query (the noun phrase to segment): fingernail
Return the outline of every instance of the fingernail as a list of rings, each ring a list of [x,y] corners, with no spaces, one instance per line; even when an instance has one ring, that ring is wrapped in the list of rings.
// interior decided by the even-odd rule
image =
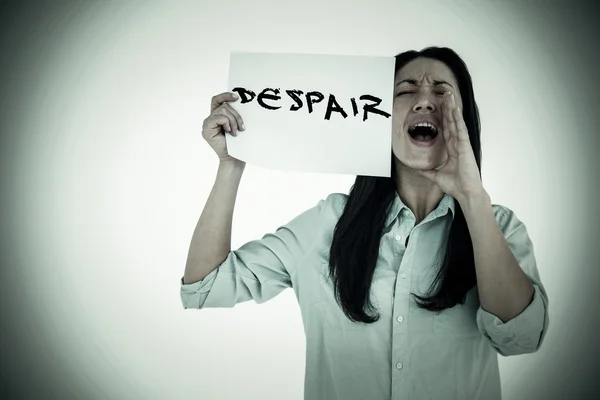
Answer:
[[[238,99],[238,95],[234,93],[232,93],[232,97],[236,99]]]
[[[241,125],[242,130],[243,130],[247,129],[245,128],[245,124],[243,122]]]

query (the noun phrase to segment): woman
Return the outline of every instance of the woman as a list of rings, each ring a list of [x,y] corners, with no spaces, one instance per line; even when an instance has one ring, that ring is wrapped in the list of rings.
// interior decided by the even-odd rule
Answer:
[[[479,119],[469,72],[460,57],[449,48],[428,48],[419,52],[411,51],[396,55],[395,95],[393,109],[392,178],[358,176],[349,195],[335,193],[260,240],[251,241],[235,251],[230,250],[231,222],[236,193],[245,163],[228,156],[223,131],[231,131],[234,136],[245,129],[241,116],[226,102],[237,100],[226,92],[213,98],[210,115],[205,121],[202,134],[219,156],[220,163],[215,184],[193,235],[180,293],[184,308],[230,307],[252,299],[261,304],[292,286],[299,301],[306,334],[305,399],[319,399],[501,399],[497,353],[505,356],[536,352],[548,329],[548,299],[537,269],[532,245],[525,227],[509,208],[492,204],[480,180],[481,155]]]

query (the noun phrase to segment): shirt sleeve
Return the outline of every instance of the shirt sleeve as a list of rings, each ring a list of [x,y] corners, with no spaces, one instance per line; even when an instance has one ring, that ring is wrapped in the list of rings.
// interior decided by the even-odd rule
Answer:
[[[510,248],[522,269],[532,282],[534,289],[534,295],[530,304],[518,315],[506,322],[502,322],[498,317],[479,306],[477,313],[477,324],[480,331],[489,341],[499,354],[505,356],[515,355],[535,352],[540,348],[547,332],[549,322],[548,315],[548,297],[537,268],[533,245],[530,239],[525,226],[515,215],[512,211],[504,207],[499,207],[497,214],[497,220]]]
[[[286,224],[277,228],[275,232],[266,234],[259,240],[253,240],[230,252],[225,260],[202,280],[185,284],[182,276],[180,294],[184,309],[221,308],[230,308],[239,303],[253,300],[258,304],[268,301],[286,289],[292,287],[292,273],[318,237],[315,233],[327,200],[320,200],[317,205],[299,215]]]

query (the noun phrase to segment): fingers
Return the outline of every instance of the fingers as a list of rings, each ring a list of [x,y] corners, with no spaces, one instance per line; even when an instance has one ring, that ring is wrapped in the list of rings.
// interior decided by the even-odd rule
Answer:
[[[236,127],[239,128],[240,131],[244,131],[245,129],[244,123],[239,113],[230,105],[226,103],[222,105],[222,109],[231,115],[234,119],[236,123]]]
[[[218,104],[217,108],[214,108],[209,116],[205,121],[204,128],[212,131],[216,129],[220,134],[219,125],[223,127],[226,131],[230,132],[233,136],[237,136],[238,131],[243,131],[245,128],[243,120],[238,112],[230,105],[225,101],[234,98],[232,93],[227,92],[213,97],[211,101],[211,109],[214,105]],[[218,116],[221,118],[214,118]]]
[[[462,141],[464,140],[469,141],[468,132],[464,119],[461,112],[456,103],[454,96],[451,94],[448,99],[448,109],[447,107],[448,114],[452,122],[452,128],[451,133],[454,138],[458,141]]]
[[[447,146],[448,155],[453,157],[457,154],[455,145],[456,137],[456,126],[453,115],[452,110],[452,104],[453,100],[452,97],[451,92],[447,91],[444,95],[442,107],[443,121],[443,126],[444,138],[446,142]]]
[[[442,102],[442,108],[441,106],[442,114],[442,130],[443,136],[447,144],[450,140],[450,130],[449,132],[451,122],[448,116],[447,105],[447,96],[445,95]]]
[[[212,115],[204,120],[202,132],[205,139],[210,139],[216,136],[221,133],[220,126],[226,131],[231,132],[231,126],[230,119],[225,115]]]
[[[209,130],[211,131],[216,130],[213,134],[220,133],[219,126],[222,126],[225,131],[230,132],[233,136],[237,136],[239,128],[239,123],[232,111],[234,111],[227,107],[221,107],[211,114],[205,121],[203,128],[205,130]]]
[[[238,98],[237,94],[230,92],[226,92],[219,94],[212,97],[211,102],[211,113],[213,112],[219,107],[223,104],[227,102],[233,102],[237,100]]]
[[[453,115],[455,122],[455,126],[456,124],[458,138],[462,140],[470,141],[468,134],[468,130],[460,109],[456,106],[453,110]]]
[[[232,129],[228,131],[234,136],[237,136],[238,130],[245,130],[244,126],[243,121],[241,117],[237,111],[232,108],[229,104],[224,104],[212,113],[215,115],[222,115],[226,116],[229,120],[229,125]]]

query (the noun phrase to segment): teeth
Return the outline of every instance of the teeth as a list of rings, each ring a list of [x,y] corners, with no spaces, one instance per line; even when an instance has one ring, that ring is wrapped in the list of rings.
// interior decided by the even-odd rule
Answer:
[[[419,123],[413,126],[412,129],[414,129],[416,127],[420,126],[424,127],[428,127],[432,129],[433,131],[437,133],[437,128],[433,125],[431,123],[425,122],[421,122],[423,123]]]

